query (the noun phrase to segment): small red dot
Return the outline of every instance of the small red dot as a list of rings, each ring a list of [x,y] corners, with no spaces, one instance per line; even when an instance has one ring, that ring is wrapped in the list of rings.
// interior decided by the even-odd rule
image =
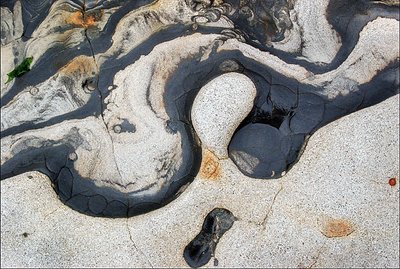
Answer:
[[[388,183],[389,183],[390,186],[395,186],[396,184],[396,178],[390,178]]]

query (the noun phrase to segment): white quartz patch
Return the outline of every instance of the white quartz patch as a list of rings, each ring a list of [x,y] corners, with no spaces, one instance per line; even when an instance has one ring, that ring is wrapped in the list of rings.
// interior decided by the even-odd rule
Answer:
[[[253,101],[256,95],[256,88],[252,81],[246,76],[239,73],[227,73],[212,80],[201,88],[193,104],[191,113],[193,126],[203,145],[213,152],[218,158],[225,158],[228,156],[227,147],[235,130],[241,122],[248,114],[251,110],[253,106]]]

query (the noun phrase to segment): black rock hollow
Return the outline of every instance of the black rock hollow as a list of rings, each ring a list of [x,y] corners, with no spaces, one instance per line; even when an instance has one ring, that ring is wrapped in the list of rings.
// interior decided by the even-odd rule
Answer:
[[[113,81],[116,74],[139,60],[142,56],[150,54],[157,45],[197,33],[219,35],[218,39],[222,44],[230,39],[237,39],[254,48],[269,52],[288,63],[299,64],[317,75],[338,67],[355,47],[360,32],[367,22],[379,16],[399,19],[393,7],[378,6],[365,1],[353,1],[359,4],[333,0],[328,9],[328,19],[342,37],[343,45],[332,63],[322,66],[299,59],[297,53],[287,53],[273,48],[273,44],[283,39],[285,32],[291,30],[292,22],[288,12],[293,8],[292,1],[226,1],[219,7],[215,1],[198,1],[186,0],[187,8],[199,12],[188,24],[178,21],[153,32],[142,42],[122,56],[122,52],[107,56],[101,66],[87,78],[77,82],[67,76],[61,81],[72,97],[76,96],[75,83],[89,95],[88,101],[70,112],[41,121],[21,120],[18,125],[2,130],[1,139],[8,139],[17,135],[24,135],[17,148],[13,148],[1,162],[1,180],[29,171],[39,171],[49,176],[58,195],[65,204],[78,211],[92,216],[113,217],[130,217],[162,207],[177,197],[196,177],[201,163],[201,143],[191,123],[191,107],[198,92],[209,81],[225,73],[232,72],[242,73],[254,82],[257,92],[253,108],[236,130],[228,147],[229,156],[242,173],[253,178],[279,178],[291,168],[299,158],[310,135],[324,125],[352,112],[375,104],[399,93],[399,63],[398,59],[376,74],[369,82],[359,85],[349,94],[328,98],[321,87],[312,86],[280,74],[274,69],[246,56],[239,49],[219,50],[217,45],[207,52],[200,47],[198,53],[181,59],[175,71],[165,77],[165,88],[162,92],[162,101],[169,118],[165,127],[165,132],[181,135],[182,163],[165,186],[157,194],[147,194],[152,185],[133,192],[124,192],[110,186],[99,185],[91,178],[82,176],[75,164],[82,157],[76,153],[79,147],[91,147],[90,142],[82,134],[87,127],[68,126],[66,122],[73,119],[83,121],[91,116],[103,120],[107,98],[114,86]],[[46,51],[27,74],[17,79],[11,88],[1,98],[2,109],[11,104],[25,88],[34,86],[59,73],[60,69],[76,57],[86,55],[94,61],[111,47],[118,22],[131,11],[146,7],[150,8],[159,1],[83,1],[75,1],[68,1],[70,8],[83,13],[90,10],[115,8],[102,29],[92,28],[84,29],[85,39],[79,45],[67,46],[60,43]],[[44,19],[44,15],[55,1],[22,1],[25,42]],[[201,236],[208,239],[214,233],[225,233],[210,229],[225,218],[233,222],[231,213],[217,208],[207,218]],[[204,245],[206,253],[199,255],[194,242],[185,253],[185,258],[190,266],[200,266],[210,257],[216,245]],[[51,139],[32,135],[28,133],[66,123],[63,138]],[[113,127],[113,132],[125,135],[136,135],[138,127],[136,123],[121,117],[121,123]],[[234,28],[225,29],[221,27],[201,25],[197,22],[201,16],[214,23],[223,18],[231,20]],[[16,1],[2,1],[0,6],[12,9]],[[360,10],[370,10],[369,16],[362,16]],[[353,21],[354,13],[362,19]],[[219,221],[219,214],[225,216]]]
[[[195,268],[200,267],[208,263],[212,257],[214,257],[215,250],[220,239],[233,225],[237,218],[229,210],[221,208],[215,208],[207,215],[205,219],[201,230],[199,234],[185,247],[184,251],[183,256],[185,260],[189,266]]]

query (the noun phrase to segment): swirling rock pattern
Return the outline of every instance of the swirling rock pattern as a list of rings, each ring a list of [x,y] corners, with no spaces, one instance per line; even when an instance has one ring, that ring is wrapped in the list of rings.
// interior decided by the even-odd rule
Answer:
[[[72,208],[89,215],[112,217],[124,217],[136,215],[161,207],[177,197],[199,173],[203,152],[213,152],[215,159],[230,157],[241,173],[253,178],[278,178],[287,172],[300,156],[308,137],[322,126],[344,115],[382,101],[399,92],[399,17],[397,4],[390,1],[320,1],[316,3],[307,0],[267,1],[210,0],[108,1],[1,1],[1,47],[2,59],[1,88],[1,179],[37,169],[49,176],[61,200]],[[31,55],[34,60],[31,71],[7,84],[7,73]]]

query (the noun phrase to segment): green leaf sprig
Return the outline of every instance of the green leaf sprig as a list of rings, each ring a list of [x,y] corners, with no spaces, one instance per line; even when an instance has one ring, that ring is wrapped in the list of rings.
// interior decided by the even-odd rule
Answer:
[[[28,57],[19,65],[12,71],[7,74],[8,75],[8,79],[6,82],[6,84],[13,80],[13,79],[17,77],[21,77],[23,75],[27,72],[31,70],[30,67],[31,64],[33,60],[33,57]]]

